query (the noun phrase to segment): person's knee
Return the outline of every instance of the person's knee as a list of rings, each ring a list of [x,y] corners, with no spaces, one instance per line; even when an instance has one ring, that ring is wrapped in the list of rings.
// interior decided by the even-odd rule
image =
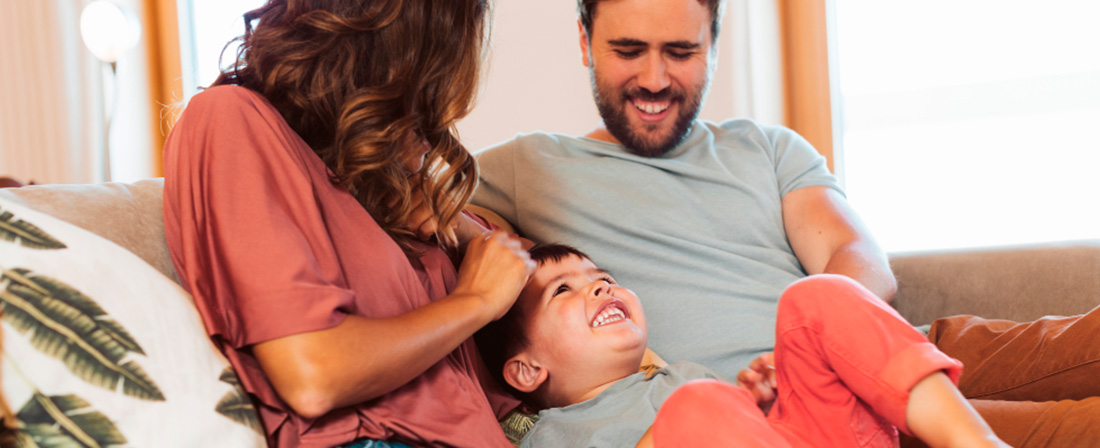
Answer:
[[[819,274],[803,278],[789,285],[782,294],[779,301],[779,315],[802,316],[806,314],[816,314],[819,307],[824,303],[832,305],[837,303],[837,298],[851,296],[854,291],[862,287],[853,280],[845,276],[830,274]]]

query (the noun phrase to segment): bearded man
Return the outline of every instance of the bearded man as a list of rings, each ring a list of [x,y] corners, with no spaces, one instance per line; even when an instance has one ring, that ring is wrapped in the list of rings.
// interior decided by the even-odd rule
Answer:
[[[790,129],[737,118],[717,124],[697,119],[715,64],[722,0],[578,0],[578,29],[583,61],[590,71],[593,95],[604,123],[582,137],[537,132],[522,135],[477,154],[482,180],[471,202],[494,211],[535,242],[562,243],[577,247],[637,292],[649,317],[649,346],[668,361],[688,360],[703,364],[730,378],[773,347],[778,297],[788,285],[808,275],[827,273],[849,276],[889,303],[897,287],[885,254],[848,203],[836,179],[814,147]],[[1035,446],[1072,446],[1085,439],[1100,443],[1100,431],[1055,420],[1088,414],[1088,421],[1100,422],[1100,397],[1077,401],[1012,407],[1015,417],[994,416],[1007,407],[974,404],[1000,436],[1007,425],[1018,433],[1002,439],[1015,446],[1045,430],[1076,428],[1056,438],[1031,438]],[[938,322],[933,331],[941,341],[957,342],[956,335],[987,324],[983,320]],[[1014,342],[1015,350],[1002,350],[998,356],[1018,356],[1040,346],[1052,352],[1060,345],[1038,337]],[[1100,367],[1100,349],[1093,343],[1088,350],[1067,346],[1081,362],[1072,369]],[[1100,329],[1100,310],[1058,325]],[[1032,384],[1055,373],[1033,371],[1015,384]],[[948,351],[944,352],[965,361],[978,355]],[[1039,327],[1027,334],[1051,334]],[[1018,432],[1025,421],[1033,430]]]

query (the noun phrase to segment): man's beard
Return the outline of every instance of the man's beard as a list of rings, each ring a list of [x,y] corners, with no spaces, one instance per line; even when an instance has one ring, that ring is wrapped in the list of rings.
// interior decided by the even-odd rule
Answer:
[[[670,151],[685,140],[698,114],[709,83],[709,75],[702,85],[694,86],[694,91],[687,94],[683,91],[670,86],[656,93],[640,88],[619,91],[614,87],[600,84],[594,69],[590,68],[590,79],[597,107],[607,129],[629,152],[642,157],[659,157]],[[670,108],[674,103],[679,105],[678,112],[670,132],[663,137],[646,135],[631,129],[627,108],[634,108],[631,98],[654,102],[671,100]],[[643,124],[639,124],[646,131],[657,130],[661,124]]]

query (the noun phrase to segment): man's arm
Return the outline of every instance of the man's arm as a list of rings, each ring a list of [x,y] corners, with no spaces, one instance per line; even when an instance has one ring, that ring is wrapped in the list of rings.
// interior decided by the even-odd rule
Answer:
[[[783,219],[788,238],[795,254],[808,274],[830,273],[848,276],[860,283],[886,302],[890,302],[896,292],[897,284],[888,263],[888,259],[859,217],[840,193],[829,187],[817,186],[797,189],[787,194],[782,201]]]

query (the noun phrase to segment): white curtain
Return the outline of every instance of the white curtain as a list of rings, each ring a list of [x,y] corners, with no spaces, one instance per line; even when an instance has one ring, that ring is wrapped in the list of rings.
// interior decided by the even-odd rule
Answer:
[[[98,86],[102,85],[100,65],[82,46],[79,34],[79,12],[84,3],[79,0],[0,0],[0,90],[0,176],[10,176],[24,182],[49,183],[87,183],[103,181],[102,147],[104,139],[102,104]]]
[[[719,60],[726,58],[731,61],[732,94],[732,116],[752,118],[760,122],[770,124],[784,124],[785,116],[783,91],[782,52],[777,0],[727,0],[722,32],[719,40],[721,53]]]

